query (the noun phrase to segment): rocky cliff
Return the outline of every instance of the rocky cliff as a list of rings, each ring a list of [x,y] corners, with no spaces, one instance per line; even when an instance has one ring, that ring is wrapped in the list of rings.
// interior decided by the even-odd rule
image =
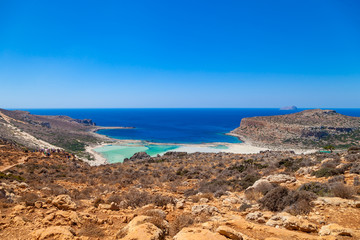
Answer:
[[[275,116],[243,118],[239,127],[230,133],[238,136],[245,141],[251,142],[252,144],[257,145],[276,147],[300,147],[305,148],[322,147],[330,144],[339,147],[348,147],[354,145],[358,145],[360,140],[360,118],[342,115],[333,110],[329,110],[313,109],[291,114]]]

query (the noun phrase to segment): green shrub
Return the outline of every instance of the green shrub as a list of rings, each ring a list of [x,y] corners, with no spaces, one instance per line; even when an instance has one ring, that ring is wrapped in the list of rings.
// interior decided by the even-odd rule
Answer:
[[[319,196],[326,196],[330,193],[330,189],[328,185],[328,184],[317,182],[310,182],[308,183],[302,184],[299,189],[299,191],[306,191],[314,193]]]
[[[327,177],[325,178],[332,176],[333,176],[341,174],[339,170],[334,168],[322,167],[324,168],[322,168],[317,171],[312,172],[312,174],[310,175],[316,176],[318,178],[323,177]]]

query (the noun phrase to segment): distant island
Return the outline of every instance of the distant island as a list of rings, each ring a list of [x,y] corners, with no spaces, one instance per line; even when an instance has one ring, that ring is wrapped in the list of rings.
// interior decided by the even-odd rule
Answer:
[[[290,148],[321,148],[330,144],[339,148],[347,148],[351,146],[355,146],[359,144],[360,136],[360,118],[342,115],[333,110],[327,110],[316,109],[312,110],[307,110],[296,113],[276,116],[256,117],[244,118],[241,122],[240,127],[235,129],[230,133],[253,145],[260,146]]]
[[[281,107],[280,110],[295,110],[299,109],[295,106],[283,106],[285,107]]]

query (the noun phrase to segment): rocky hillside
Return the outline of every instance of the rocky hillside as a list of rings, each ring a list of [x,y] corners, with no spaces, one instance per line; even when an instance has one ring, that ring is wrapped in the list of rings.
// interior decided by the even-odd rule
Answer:
[[[103,140],[99,135],[95,134],[91,131],[95,128],[95,123],[88,119],[83,120],[75,119],[65,116],[47,116],[33,115],[25,111],[12,111],[0,109],[0,138],[16,142],[26,147],[34,149],[43,148],[62,148],[75,153],[84,151],[87,144],[92,143],[99,142]]]
[[[196,153],[192,154],[180,153],[168,153],[163,156],[154,158],[140,155],[141,159],[133,158],[125,163],[91,166],[64,151],[54,151],[49,155],[41,152],[24,150],[11,142],[0,141],[0,232],[0,239],[8,240],[21,239],[64,239],[185,240],[254,240],[295,239],[299,240],[318,239],[360,239],[360,179],[360,148],[354,148],[347,152],[332,154],[295,155],[291,152],[265,152],[249,155],[221,153]]]
[[[274,147],[305,148],[320,148],[330,144],[340,148],[345,148],[354,145],[359,145],[360,141],[360,118],[342,115],[332,110],[323,110],[317,109],[313,110],[307,110],[300,112],[291,114],[275,116],[243,118],[239,127],[230,133],[238,136],[242,139],[256,145]]]

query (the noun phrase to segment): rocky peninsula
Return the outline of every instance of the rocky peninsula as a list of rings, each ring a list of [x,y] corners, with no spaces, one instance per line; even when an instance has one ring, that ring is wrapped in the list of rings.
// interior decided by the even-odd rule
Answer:
[[[230,132],[244,141],[257,146],[265,146],[271,148],[309,148],[321,148],[328,145],[332,145],[337,148],[346,148],[358,145],[360,140],[360,118],[342,115],[333,110],[327,110],[316,109],[312,110],[306,110],[301,112],[290,114],[274,116],[258,117],[245,118],[241,120],[240,127]]]

